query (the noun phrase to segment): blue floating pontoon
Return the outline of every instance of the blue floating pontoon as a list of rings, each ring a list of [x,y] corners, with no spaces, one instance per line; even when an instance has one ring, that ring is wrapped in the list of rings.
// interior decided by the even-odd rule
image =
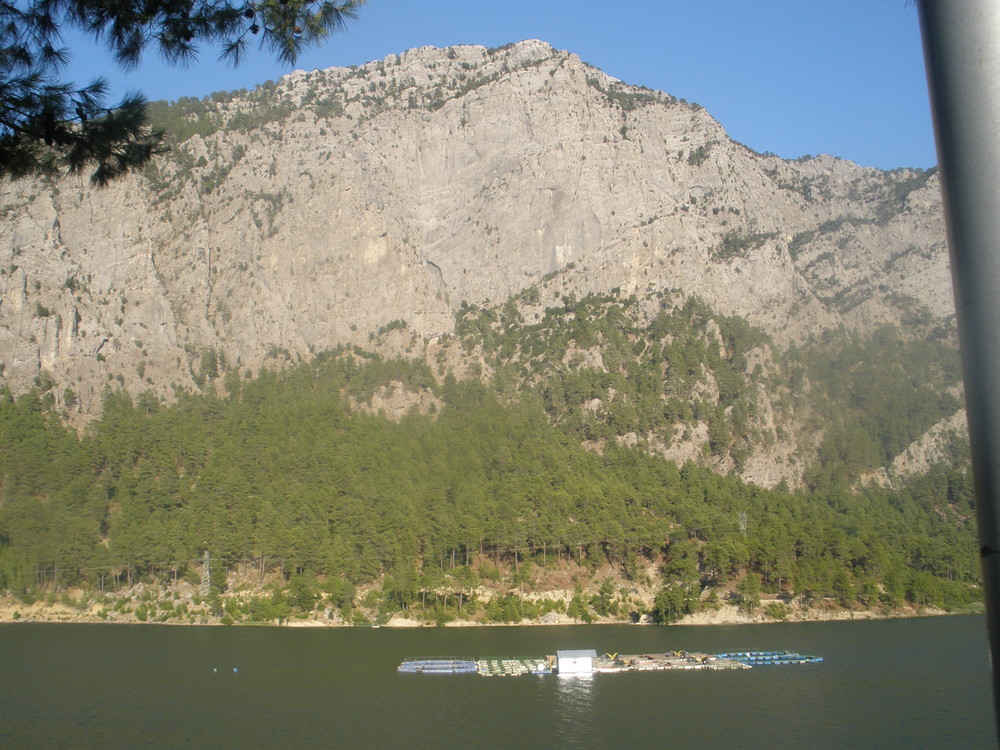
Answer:
[[[451,674],[468,673],[477,673],[478,669],[476,661],[471,659],[457,658],[426,658],[422,659],[408,659],[403,661],[398,668],[398,672]]]
[[[797,664],[822,662],[823,658],[818,656],[806,655],[785,651],[744,651],[742,652],[731,652],[715,654],[717,658],[727,659],[754,666],[779,665]]]

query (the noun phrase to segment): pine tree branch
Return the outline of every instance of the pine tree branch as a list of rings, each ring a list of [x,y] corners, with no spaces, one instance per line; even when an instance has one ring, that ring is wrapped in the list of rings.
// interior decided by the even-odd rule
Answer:
[[[246,55],[248,37],[260,36],[260,47],[284,63],[293,63],[305,48],[344,28],[366,0],[82,0],[0,0],[0,179],[61,172],[76,173],[95,166],[91,181],[100,186],[142,166],[165,149],[165,133],[150,129],[145,112],[145,98],[131,94],[115,107],[104,106],[108,85],[100,79],[77,91],[57,77],[69,58],[69,52],[59,45],[62,26],[78,27],[106,46],[117,62],[127,69],[136,67],[151,44],[172,65],[196,61],[201,43],[220,46],[220,57],[237,65]]]

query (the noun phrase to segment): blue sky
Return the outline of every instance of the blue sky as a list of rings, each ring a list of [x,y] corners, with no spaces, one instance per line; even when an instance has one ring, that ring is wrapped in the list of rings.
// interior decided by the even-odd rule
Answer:
[[[128,89],[140,89],[151,99],[174,99],[254,86],[293,70],[357,65],[417,46],[467,44],[494,46],[536,37],[575,54],[625,82],[644,85],[702,104],[736,139],[759,151],[771,151],[788,158],[827,153],[879,168],[928,167],[936,164],[916,8],[902,0],[618,0],[370,0],[346,32],[334,35],[323,46],[310,50],[294,67],[282,66],[260,51],[238,68],[216,62],[217,49],[203,48],[200,61],[187,68],[169,68],[151,51],[144,65],[127,75],[114,67],[103,50],[84,47],[67,37],[74,60],[68,76],[80,85],[101,74],[110,80],[115,99]]]

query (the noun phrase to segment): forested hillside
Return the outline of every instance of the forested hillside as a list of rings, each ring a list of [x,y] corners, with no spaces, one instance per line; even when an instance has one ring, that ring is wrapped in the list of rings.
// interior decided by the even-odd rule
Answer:
[[[537,289],[532,288],[497,308],[462,307],[455,331],[467,353],[480,352],[497,388],[514,392],[529,389],[539,394],[551,419],[565,431],[598,448],[609,440],[638,445],[681,461],[691,459],[753,479],[757,471],[816,489],[840,478],[852,482],[865,473],[886,466],[932,426],[960,409],[960,361],[952,339],[941,328],[928,340],[916,340],[899,329],[885,325],[869,337],[830,331],[802,346],[780,350],[765,333],[737,317],[718,315],[697,299],[660,292],[622,298],[619,293],[562,298],[561,305],[531,312]],[[756,483],[777,485],[762,475]]]
[[[887,328],[868,340],[847,336],[778,353],[763,333],[691,299],[672,307],[661,295],[639,300],[611,295],[570,300],[526,323],[515,300],[496,308],[462,307],[453,336],[434,346],[390,325],[370,350],[343,348],[249,378],[215,360],[206,373],[206,394],[180,393],[172,406],[109,387],[100,421],[79,437],[61,422],[49,382],[15,398],[5,391],[0,404],[0,585],[27,600],[66,585],[108,593],[145,581],[198,580],[205,550],[215,562],[214,607],[223,612],[227,572],[271,583],[275,593],[256,592],[227,616],[267,618],[329,605],[355,617],[357,586],[379,592],[366,598],[367,613],[410,609],[438,619],[457,616],[515,620],[539,612],[522,599],[529,573],[571,564],[583,574],[605,574],[605,587],[585,575],[576,585],[594,590],[591,599],[575,597],[575,617],[648,611],[667,621],[725,595],[750,603],[762,592],[869,608],[913,603],[952,606],[978,597],[971,492],[960,440],[950,461],[892,487],[863,486],[856,481],[955,409],[956,356],[944,343],[909,343]],[[790,458],[809,464],[800,489],[768,489],[716,472],[721,465],[737,466],[767,440],[796,444]],[[674,435],[699,430],[706,434],[700,462],[664,459]],[[423,358],[397,359],[375,354],[383,338],[407,338]],[[411,396],[412,407],[396,422],[379,411],[380,399],[389,392]],[[661,591],[652,608],[627,595],[639,583]],[[784,433],[782,424],[811,422],[816,443]],[[466,362],[461,380],[447,364],[460,349]],[[495,594],[491,611],[480,584],[490,584]],[[761,388],[782,397],[761,401]]]

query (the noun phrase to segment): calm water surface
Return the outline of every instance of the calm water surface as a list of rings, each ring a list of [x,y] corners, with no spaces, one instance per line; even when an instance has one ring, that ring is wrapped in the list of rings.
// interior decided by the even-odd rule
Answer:
[[[382,748],[576,747],[771,748],[995,748],[983,617],[968,616],[894,621],[665,628],[626,626],[529,627],[401,630],[183,627],[17,624],[0,626],[0,748],[307,748],[311,747]],[[534,676],[511,678],[399,674],[394,670],[403,657],[424,655],[495,656],[539,655],[571,647],[631,653],[672,650],[788,649],[825,656],[823,664],[763,668],[734,672],[599,674],[589,679]]]

